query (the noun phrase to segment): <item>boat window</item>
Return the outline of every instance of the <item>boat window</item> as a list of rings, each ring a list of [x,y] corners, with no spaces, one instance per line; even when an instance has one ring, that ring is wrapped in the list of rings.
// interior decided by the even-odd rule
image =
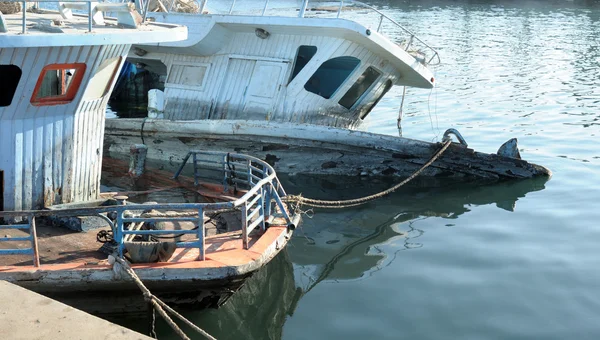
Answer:
[[[323,63],[306,83],[304,87],[308,91],[319,95],[324,98],[329,99],[351,74],[356,67],[360,64],[360,60],[354,57],[346,56],[332,58]]]
[[[308,63],[317,52],[317,46],[301,45],[298,49],[294,64],[293,70],[290,78],[288,84],[293,80],[296,76]]]
[[[340,98],[339,104],[350,110],[355,104],[365,93],[377,80],[381,75],[381,73],[373,67],[369,66],[358,78],[356,81],[341,99]]]
[[[91,78],[85,91],[83,97],[84,100],[89,100],[98,99],[104,97],[108,92],[121,63],[121,56],[104,60],[96,70],[94,74]]]
[[[51,64],[43,68],[31,98],[31,103],[37,106],[66,104],[72,101],[77,93],[86,68],[85,63],[73,63],[71,64]]]
[[[392,87],[392,81],[388,79],[384,84],[380,86],[378,90],[379,94],[377,95],[377,99],[369,106],[363,109],[359,116],[360,119],[364,119],[372,110]]]
[[[201,87],[203,86],[208,67],[207,65],[192,65],[172,64],[167,80],[167,83],[181,85],[185,85],[193,87]]]
[[[2,82],[0,82],[0,107],[5,107],[11,104],[21,77],[22,73],[21,69],[15,65],[0,65],[0,73],[2,76]]]

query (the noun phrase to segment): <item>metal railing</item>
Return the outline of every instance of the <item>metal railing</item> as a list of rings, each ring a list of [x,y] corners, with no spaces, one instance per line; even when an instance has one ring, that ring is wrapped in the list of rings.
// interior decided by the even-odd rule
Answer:
[[[388,23],[396,29],[399,29],[404,35],[401,47],[407,52],[416,47],[420,53],[426,56],[422,61],[426,64],[435,65],[441,62],[439,54],[435,49],[416,36],[417,35],[378,9],[363,2],[351,0],[339,0],[337,1],[326,1],[327,4],[336,4],[327,7],[326,11],[335,12],[335,19],[341,19],[343,14],[349,9],[359,9],[366,10],[377,15],[378,17],[376,32],[391,38],[383,32],[384,23]],[[235,10],[239,8],[240,1],[234,0],[228,0],[231,4],[223,11],[228,14],[268,16],[273,14],[278,16],[285,15],[280,11],[275,11],[275,7],[269,7],[270,0],[264,0],[261,6],[258,1],[252,1],[253,5],[259,9],[255,10],[242,9],[234,13]],[[311,4],[320,3],[324,1],[318,1],[302,0],[300,7],[287,8],[288,11],[293,12],[295,16],[302,18],[306,16]],[[198,12],[203,13],[207,8],[209,0],[197,0]],[[162,6],[170,11],[176,7],[177,0],[161,0],[169,4],[166,6]],[[350,20],[360,23],[355,16]],[[225,1],[219,1],[221,5]],[[211,0],[211,2],[218,2],[215,0]]]
[[[32,214],[25,218],[26,223],[14,224],[8,224],[0,225],[0,230],[16,229],[19,230],[29,230],[29,235],[25,237],[8,237],[8,234],[4,237],[0,237],[0,242],[11,242],[28,241],[32,244],[30,248],[26,248],[0,249],[0,255],[32,255],[33,264],[36,268],[40,266],[38,247],[36,229],[35,222],[35,218]],[[24,214],[19,217],[25,216]]]
[[[223,185],[226,191],[233,189],[234,193],[243,189],[247,190],[243,196],[233,202],[233,207],[240,208],[241,212],[242,235],[244,248],[248,249],[249,234],[259,225],[263,231],[273,219],[276,213],[282,217],[290,228],[295,228],[294,223],[281,199],[286,194],[278,179],[274,170],[267,162],[254,157],[241,154],[191,150],[186,156],[174,176],[175,180],[179,176],[191,157],[193,161],[194,181],[197,186],[202,175],[200,171],[202,163],[207,168],[221,169],[223,173]]]
[[[13,0],[6,0],[9,2],[21,3],[22,7],[21,34],[27,33],[27,14],[28,4],[34,3],[34,9],[39,9],[39,3],[58,3],[58,10],[64,20],[69,20],[73,19],[73,15],[72,10],[78,10],[86,12],[88,23],[88,32],[92,32],[93,25],[105,25],[103,12],[110,12],[117,15],[117,24],[124,27],[134,28],[138,27],[134,13],[135,7],[133,4],[123,3],[97,2],[92,0],[65,0],[61,1],[49,0],[27,1]],[[0,33],[4,33],[8,32],[7,22],[0,12]]]
[[[207,213],[217,213],[223,210],[237,210],[241,212],[243,248],[249,249],[249,234],[259,226],[264,230],[276,218],[282,219],[290,229],[294,229],[298,216],[290,216],[281,198],[286,195],[272,167],[267,163],[257,158],[240,154],[204,151],[190,151],[173,177],[179,177],[190,157],[194,159],[194,176],[196,185],[200,184],[199,179],[206,171],[223,170],[223,182],[226,192],[232,189],[243,196],[226,202],[206,203],[156,204],[130,204],[100,207],[53,210],[23,211],[0,211],[0,217],[11,218],[30,216],[32,222],[34,216],[70,217],[75,216],[94,216],[102,218],[111,227],[117,246],[118,255],[122,257],[127,243],[136,235],[145,236],[186,235],[190,234],[198,237],[194,241],[176,242],[176,248],[199,248],[199,260],[205,260],[205,217]],[[197,224],[196,228],[188,230],[139,230],[143,224],[158,222],[193,222]],[[0,227],[26,229],[27,224],[0,226]],[[32,224],[32,240],[37,244],[34,224]],[[14,252],[0,251],[0,255],[17,254]],[[115,222],[106,216],[116,214]],[[34,262],[37,257],[37,249],[34,253]],[[18,250],[18,254],[26,254]]]

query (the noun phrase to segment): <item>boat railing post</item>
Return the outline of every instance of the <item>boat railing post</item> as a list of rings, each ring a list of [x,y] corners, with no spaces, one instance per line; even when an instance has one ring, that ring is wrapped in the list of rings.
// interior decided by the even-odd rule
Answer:
[[[264,6],[261,16],[264,16],[266,12],[268,6],[269,0],[266,0]]]
[[[266,217],[270,217],[271,216],[271,212],[272,196],[273,184],[270,182],[266,184],[268,186],[266,190],[264,190],[264,192],[265,198],[264,196],[265,211],[264,213]]]
[[[204,221],[205,215],[204,210],[202,206],[199,207],[198,214],[199,218],[198,223],[198,232],[199,254],[199,260],[204,262],[205,258],[205,243],[204,234],[205,236]]]
[[[188,153],[184,158],[182,161],[181,165],[178,169],[173,177],[173,179],[177,179],[178,177],[181,173],[184,167],[189,159],[189,158],[192,153],[193,152],[188,152]]]
[[[252,187],[254,184],[252,176],[252,164],[250,160],[248,158],[247,163],[247,171],[248,189],[252,189]]]
[[[336,18],[340,18],[340,16],[342,11],[343,5],[344,7],[344,2],[342,1],[340,1],[340,5],[338,9],[337,16]]]
[[[413,41],[415,36],[413,35],[411,35],[408,43],[405,49],[405,51],[408,51]]]
[[[148,13],[150,0],[146,0],[145,5],[143,11],[143,16],[142,23],[144,23],[146,22],[147,14]]]
[[[236,5],[236,0],[233,0],[233,1],[228,14],[232,14],[232,13],[234,9],[235,3]]]
[[[377,30],[378,34],[380,32],[382,25],[382,24],[384,17],[385,16],[381,15],[380,18]]]
[[[304,17],[306,9],[307,9],[308,1],[310,0],[303,0],[303,2],[300,9],[299,13],[299,17],[302,18]]]
[[[22,34],[25,34],[26,32],[26,6],[27,2],[26,1],[22,1]]]
[[[123,257],[123,250],[124,246],[123,241],[123,216],[124,210],[122,209],[118,209],[117,212],[117,216],[115,232],[116,234],[114,238],[117,241],[118,245],[118,255],[119,257]]]
[[[90,1],[88,1],[88,32],[92,33],[92,2]]]
[[[201,15],[203,13],[206,7],[206,5],[208,1],[209,0],[202,0],[201,2],[199,11]],[[177,0],[173,0],[173,1],[171,6],[172,8],[176,1]],[[169,10],[170,12],[170,9]]]
[[[241,216],[242,222],[241,220],[242,228],[243,249],[248,249],[248,225],[247,202],[246,203],[245,201],[241,207]]]
[[[265,219],[266,219],[265,210],[265,203],[264,198],[265,200],[265,194],[266,190],[264,188],[264,184],[259,191],[261,196],[258,202],[260,208],[259,213],[259,217],[262,221],[261,222],[261,227],[263,231],[266,230]]]

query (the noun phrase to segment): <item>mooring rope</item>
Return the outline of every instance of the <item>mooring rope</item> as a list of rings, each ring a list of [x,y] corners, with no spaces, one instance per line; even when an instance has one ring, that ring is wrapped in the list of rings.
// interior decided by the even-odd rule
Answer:
[[[180,337],[182,339],[188,340],[190,339],[181,329],[169,316],[165,311],[165,309],[170,313],[178,318],[197,332],[208,339],[215,340],[217,339],[191,322],[170,307],[151,293],[149,289],[145,286],[137,275],[130,266],[128,262],[117,256],[115,256],[115,260],[122,266],[125,271],[142,291],[144,298],[152,304],[154,308]]]
[[[401,182],[384,191],[375,194],[354,199],[333,201],[327,200],[320,200],[308,198],[298,195],[289,195],[281,199],[286,202],[295,203],[312,207],[323,208],[345,208],[357,206],[385,196],[395,191],[415,178],[438,159],[453,142],[449,139],[444,142],[442,147],[432,156],[432,158],[419,169],[410,176]]]

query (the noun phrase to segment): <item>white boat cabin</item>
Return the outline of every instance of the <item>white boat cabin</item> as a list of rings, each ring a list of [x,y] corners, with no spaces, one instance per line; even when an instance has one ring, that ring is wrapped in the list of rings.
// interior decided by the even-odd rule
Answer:
[[[105,111],[107,102],[120,69],[133,42],[155,42],[180,40],[187,38],[187,28],[174,25],[140,24],[141,18],[130,4],[110,4],[79,1],[59,3],[59,12],[33,9],[20,13],[20,8],[8,6],[22,4],[3,2],[0,8],[0,143],[0,210],[18,210],[39,209],[49,205],[96,199],[99,193]],[[103,18],[104,10],[117,14],[118,19]],[[92,16],[74,15],[72,10],[86,10]]]
[[[209,6],[220,1],[204,1],[197,10],[204,14],[174,13],[148,13],[149,18],[158,22],[174,23],[188,26],[190,34],[186,41],[154,45],[137,43],[128,58],[131,62],[164,76],[164,118],[172,120],[202,120],[206,119],[253,120],[305,123],[347,128],[358,128],[381,98],[395,85],[432,88],[435,80],[427,65],[440,61],[437,52],[394,21],[372,7],[350,1],[341,2],[338,8],[321,10],[335,17],[323,17],[318,10],[312,11],[308,1],[304,1],[301,8],[286,7],[269,9],[269,1],[257,4],[262,8],[260,12],[244,11],[243,1],[227,3],[232,5],[222,14]],[[350,11],[362,10],[377,16],[372,29],[353,21],[344,19],[340,16]],[[405,41],[394,42],[382,33],[384,28]],[[176,8],[175,2],[155,0],[160,4],[157,8]],[[282,1],[289,5],[296,2]]]

